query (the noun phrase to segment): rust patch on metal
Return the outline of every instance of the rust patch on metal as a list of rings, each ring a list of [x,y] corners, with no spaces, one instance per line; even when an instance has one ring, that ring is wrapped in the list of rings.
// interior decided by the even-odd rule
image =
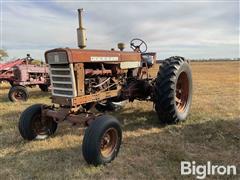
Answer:
[[[87,126],[95,119],[96,115],[86,112],[78,112],[78,109],[70,108],[60,108],[56,109],[49,107],[42,107],[42,119],[44,123],[44,120],[50,117],[56,122],[58,123],[64,121],[68,121],[74,124],[83,125],[83,126]]]
[[[72,105],[75,106],[88,103],[91,102],[102,101],[100,100],[107,99],[113,97],[115,97],[119,95],[119,90],[117,89],[118,90],[113,90],[109,91],[101,92],[94,94],[82,96],[73,98],[72,101]]]
[[[85,75],[84,68],[84,64],[82,63],[76,63],[78,64],[74,64],[75,73],[76,75],[77,91],[77,95],[80,96],[85,94],[84,85],[85,87],[84,83]]]

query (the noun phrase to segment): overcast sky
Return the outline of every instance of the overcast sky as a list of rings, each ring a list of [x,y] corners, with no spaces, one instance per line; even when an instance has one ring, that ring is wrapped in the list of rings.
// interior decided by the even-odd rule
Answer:
[[[2,2],[2,11],[1,26],[2,32],[1,41],[2,47],[8,51],[10,58],[17,57],[23,57],[29,52],[34,58],[43,59],[43,55],[46,50],[58,47],[70,47],[77,48],[77,41],[76,28],[78,27],[77,8],[84,8],[84,26],[87,30],[87,48],[96,49],[109,49],[116,46],[117,42],[123,42],[128,46],[131,39],[137,37],[146,41],[150,51],[158,52],[158,59],[163,59],[173,55],[180,55],[189,58],[239,58],[239,1],[206,1],[196,2],[190,1],[134,2],[96,2],[83,2],[39,1],[10,1],[6,0]]]

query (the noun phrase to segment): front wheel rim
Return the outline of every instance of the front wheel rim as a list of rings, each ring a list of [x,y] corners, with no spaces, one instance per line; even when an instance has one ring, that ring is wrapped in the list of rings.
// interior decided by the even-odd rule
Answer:
[[[109,128],[108,131],[107,129],[101,139],[100,148],[101,155],[106,158],[112,155],[113,153],[116,149],[118,142],[118,133],[116,129],[114,128]]]
[[[43,121],[46,123],[42,123],[41,120],[41,116],[42,115],[38,114],[34,116],[32,122],[31,126],[33,131],[36,135],[37,136],[44,136],[49,134],[50,127],[50,123],[46,122],[48,121]]]

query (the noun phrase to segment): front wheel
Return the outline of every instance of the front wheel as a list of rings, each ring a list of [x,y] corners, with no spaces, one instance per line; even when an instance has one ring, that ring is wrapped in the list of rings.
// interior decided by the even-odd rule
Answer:
[[[83,141],[82,148],[83,155],[88,164],[92,164],[96,166],[101,164],[105,164],[111,162],[117,155],[119,151],[121,143],[122,137],[122,132],[121,127],[117,119],[112,116],[107,115],[103,115],[98,117],[90,124],[90,126],[86,129]]]
[[[22,113],[19,120],[19,131],[22,137],[27,140],[40,139],[44,139],[53,134],[54,134],[57,128],[57,124],[52,118],[48,117],[45,118],[42,122],[41,107],[44,105],[40,104],[36,104],[29,107],[25,110]]]
[[[22,86],[12,86],[10,90],[9,89],[8,97],[10,101],[14,102],[23,101],[27,101],[29,97],[29,95],[26,87]]]

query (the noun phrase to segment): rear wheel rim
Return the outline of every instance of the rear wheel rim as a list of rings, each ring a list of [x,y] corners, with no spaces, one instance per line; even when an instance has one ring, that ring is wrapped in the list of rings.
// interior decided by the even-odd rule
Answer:
[[[116,148],[118,143],[118,134],[116,129],[114,128],[109,128],[104,134],[101,139],[100,148],[101,155],[106,158],[112,155]]]
[[[178,78],[176,86],[176,91],[175,100],[176,106],[179,112],[183,113],[184,112],[185,112],[188,102],[189,92],[189,80],[186,72],[181,72]]]

